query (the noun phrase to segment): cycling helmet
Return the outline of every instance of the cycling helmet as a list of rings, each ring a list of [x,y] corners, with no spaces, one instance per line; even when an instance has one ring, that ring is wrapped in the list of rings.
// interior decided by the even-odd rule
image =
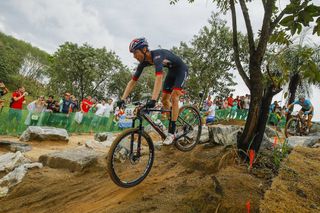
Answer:
[[[145,38],[137,38],[133,40],[132,41],[129,46],[129,50],[132,54],[135,50],[139,49],[142,49],[144,47],[148,47],[148,43]]]
[[[301,94],[298,96],[298,99],[305,99],[305,95]]]

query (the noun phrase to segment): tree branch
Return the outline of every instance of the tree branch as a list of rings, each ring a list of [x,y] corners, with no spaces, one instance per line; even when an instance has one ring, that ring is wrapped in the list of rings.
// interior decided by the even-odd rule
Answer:
[[[243,69],[243,68],[240,61],[239,52],[239,48],[237,32],[237,31],[236,12],[234,2],[234,0],[230,0],[230,4],[232,17],[233,38],[233,39],[234,59],[236,64],[236,66],[240,75],[249,89],[251,88],[250,80],[249,78]]]
[[[272,34],[273,31],[278,24],[285,14],[284,10],[283,9],[280,13],[271,24],[270,31],[269,33]]]
[[[249,45],[250,55],[253,55],[255,52],[255,48],[253,32],[251,23],[248,11],[248,9],[244,0],[240,0],[241,9],[242,11],[246,26],[248,37],[248,41]]]
[[[262,59],[266,49],[268,41],[272,31],[270,31],[271,27],[271,20],[272,12],[275,1],[276,0],[267,0],[265,10],[265,12],[262,25],[260,37],[257,50],[256,53],[256,57],[258,62],[261,62]]]

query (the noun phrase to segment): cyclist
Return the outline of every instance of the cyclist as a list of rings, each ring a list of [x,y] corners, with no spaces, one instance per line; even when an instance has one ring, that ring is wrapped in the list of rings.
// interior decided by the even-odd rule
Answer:
[[[118,106],[124,105],[124,101],[128,96],[136,84],[144,68],[148,66],[154,66],[156,78],[151,99],[147,102],[146,107],[150,108],[154,108],[157,100],[159,96],[162,84],[163,76],[163,68],[166,67],[168,68],[168,72],[165,79],[163,84],[162,97],[162,102],[164,109],[168,110],[172,106],[172,116],[169,125],[168,135],[163,143],[165,145],[171,145],[175,137],[176,121],[178,117],[179,111],[179,97],[183,94],[182,91],[185,81],[188,75],[188,68],[186,64],[177,56],[170,51],[164,49],[148,50],[148,43],[145,38],[137,38],[132,41],[129,46],[129,51],[134,54],[132,56],[140,62],[136,70],[131,79],[127,85],[122,97],[118,104]]]
[[[310,101],[310,100],[307,99],[306,100],[304,95],[299,95],[298,98],[299,99],[293,102],[293,103],[289,105],[287,111],[288,111],[296,104],[300,105],[302,107],[300,111],[299,112],[299,116],[302,116],[302,114],[308,115],[308,124],[307,122],[308,129],[305,131],[308,133],[312,125],[311,121],[313,116],[314,110],[314,108]]]

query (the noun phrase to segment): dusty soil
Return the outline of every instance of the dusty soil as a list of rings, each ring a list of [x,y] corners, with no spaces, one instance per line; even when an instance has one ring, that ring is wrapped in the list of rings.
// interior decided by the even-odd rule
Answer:
[[[296,147],[291,153],[287,159],[283,162],[278,176],[273,181],[271,189],[266,192],[265,197],[261,204],[261,212],[297,212],[301,213],[306,212],[320,212],[320,148],[315,149],[300,147]]]
[[[6,198],[0,199],[0,212],[214,212],[217,208],[221,212],[237,212],[241,210],[246,211],[246,203],[250,201],[252,210],[257,211],[264,192],[271,183],[269,175],[273,176],[271,171],[265,176],[259,177],[255,174],[248,172],[247,166],[237,163],[234,158],[234,152],[232,148],[226,149],[220,146],[212,147],[205,145],[199,145],[192,152],[182,153],[171,147],[157,151],[154,165],[148,177],[138,186],[128,189],[119,188],[111,181],[106,172],[104,161],[96,167],[90,169],[82,173],[71,173],[65,170],[59,170],[47,168],[31,170],[20,184],[15,187]]]
[[[71,173],[67,170],[47,168],[30,170],[22,182],[13,188],[7,197],[0,199],[0,212],[133,212],[247,212],[247,204],[249,203],[251,212],[259,212],[259,208],[267,212],[282,208],[278,207],[273,209],[269,205],[281,206],[285,210],[290,204],[293,209],[296,201],[297,203],[303,194],[312,199],[312,203],[316,205],[320,203],[316,193],[320,188],[319,182],[311,180],[319,178],[319,149],[305,149],[308,151],[292,151],[295,157],[286,161],[285,167],[298,173],[299,180],[306,180],[299,185],[295,176],[291,177],[286,173],[279,175],[272,185],[272,181],[278,173],[272,159],[272,152],[268,151],[262,152],[258,157],[253,169],[248,171],[248,164],[239,161],[233,147],[211,146],[205,145],[199,145],[190,152],[183,153],[172,147],[164,148],[160,151],[156,151],[154,165],[148,177],[138,186],[127,189],[120,188],[114,184],[108,176],[104,158],[100,159],[99,164],[81,173]],[[34,149],[26,154],[36,160],[40,154],[77,146],[89,139],[93,140],[93,135],[82,135],[78,136],[72,136],[69,144],[48,142],[32,143]],[[280,203],[276,197],[277,193],[282,194],[272,188],[279,189],[285,195],[293,190],[288,199],[282,199]],[[282,177],[289,183],[282,180],[276,186],[277,180]],[[313,186],[307,189],[309,183]],[[271,190],[267,191],[272,186]]]

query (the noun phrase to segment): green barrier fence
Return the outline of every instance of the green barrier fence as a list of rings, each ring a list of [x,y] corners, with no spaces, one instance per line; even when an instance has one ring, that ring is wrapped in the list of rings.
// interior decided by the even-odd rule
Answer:
[[[41,112],[43,113],[31,113],[27,110],[16,110],[5,107],[0,114],[0,135],[19,135],[29,126],[50,126],[55,127],[62,128],[66,129],[69,133],[78,133],[101,132],[114,132],[121,131],[125,126],[119,127],[119,120],[112,114],[108,117],[103,117],[97,116],[93,113],[90,112],[83,116],[82,122],[80,124],[75,121],[75,112],[68,115],[61,113]],[[231,119],[242,120],[246,120],[248,114],[248,110],[235,110],[228,109],[224,110],[216,110],[216,120],[227,120]],[[160,114],[150,115],[154,120],[159,118]],[[164,120],[163,124],[167,127],[168,126],[168,122]],[[275,119],[271,114],[270,119]],[[127,125],[126,127],[131,125]]]

